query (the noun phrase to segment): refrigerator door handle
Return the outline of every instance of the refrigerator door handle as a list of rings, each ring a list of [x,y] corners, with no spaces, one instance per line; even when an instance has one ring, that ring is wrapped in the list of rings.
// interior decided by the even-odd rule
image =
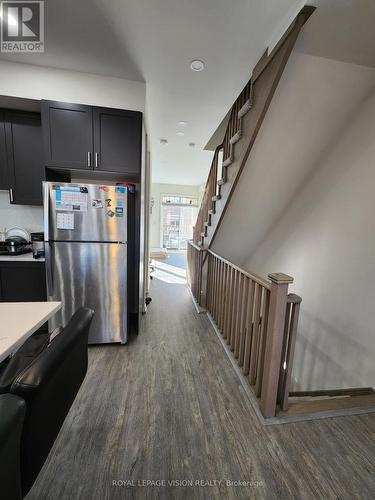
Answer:
[[[52,252],[51,243],[47,242],[45,242],[45,262],[46,270],[47,288],[47,292],[48,298],[52,298],[53,296],[53,280],[52,259]]]

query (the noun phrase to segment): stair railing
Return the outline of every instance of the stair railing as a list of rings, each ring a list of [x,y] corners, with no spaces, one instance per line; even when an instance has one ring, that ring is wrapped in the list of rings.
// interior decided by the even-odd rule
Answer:
[[[231,108],[230,116],[223,142],[223,164],[224,166],[233,161],[233,144],[240,139],[241,127],[241,122],[242,116],[253,106],[253,81],[251,78],[241,92]]]
[[[207,310],[258,400],[262,414],[266,418],[275,416],[278,410],[286,410],[288,406],[288,398],[291,379],[300,303],[302,299],[297,295],[288,293],[288,286],[294,279],[282,273],[268,274],[269,281],[244,270],[208,249],[206,261],[208,266],[205,303]],[[202,287],[202,272],[203,258],[201,250],[200,267],[193,269],[201,276],[196,279]],[[202,289],[198,287],[191,291],[198,302],[202,300]]]
[[[193,242],[198,245],[203,245],[204,238],[207,232],[207,227],[210,222],[210,218],[215,209],[215,203],[220,197],[220,180],[226,176],[226,172],[225,168],[233,161],[233,144],[239,140],[241,131],[241,124],[242,116],[251,108],[253,101],[253,85],[251,79],[246,85],[236,100],[232,107],[223,142],[215,150],[199,211],[193,233]],[[219,166],[219,154],[223,150],[223,163]]]
[[[187,282],[192,294],[196,301],[199,306],[203,306],[202,281],[204,257],[206,253],[206,251],[191,241],[188,241],[187,250],[187,261],[188,265],[187,270]]]
[[[193,231],[193,242],[198,245],[202,243],[202,237],[206,232],[206,223],[208,223],[210,215],[210,211],[212,210],[213,197],[216,196],[217,183],[218,179],[218,164],[219,154],[222,148],[221,144],[215,150],[205,188],[200,208]]]

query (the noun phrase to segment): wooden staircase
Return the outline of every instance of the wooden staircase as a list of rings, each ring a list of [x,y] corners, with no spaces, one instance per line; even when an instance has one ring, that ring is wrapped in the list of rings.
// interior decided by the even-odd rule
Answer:
[[[223,142],[215,150],[193,236],[194,243],[205,249],[210,248],[222,220],[225,212],[247,160],[278,84],[302,26],[307,20],[315,9],[314,7],[304,7],[270,55],[264,54],[254,69],[252,76],[234,103],[230,111],[230,116]],[[222,161],[220,165],[220,154],[222,153]]]
[[[245,392],[265,423],[282,423],[308,419],[375,412],[375,391],[371,388],[359,388],[296,392],[289,392],[291,378],[301,296],[288,293],[288,284],[293,282],[293,278],[282,273],[270,273],[267,281],[237,266],[214,252],[211,246],[246,163],[295,42],[302,27],[316,8],[304,7],[270,55],[265,54],[257,64],[249,81],[233,104],[223,142],[215,149],[201,205],[194,230],[193,239],[188,245],[188,284],[198,311],[206,313],[236,372]]]

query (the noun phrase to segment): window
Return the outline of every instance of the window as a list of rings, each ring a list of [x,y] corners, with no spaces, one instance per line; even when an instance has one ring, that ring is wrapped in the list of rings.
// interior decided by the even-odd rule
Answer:
[[[194,197],[181,196],[177,195],[169,195],[167,196],[162,196],[161,203],[161,209],[162,247],[171,250],[187,250],[187,240],[192,239],[193,233],[193,226],[196,220],[198,205],[198,199]]]

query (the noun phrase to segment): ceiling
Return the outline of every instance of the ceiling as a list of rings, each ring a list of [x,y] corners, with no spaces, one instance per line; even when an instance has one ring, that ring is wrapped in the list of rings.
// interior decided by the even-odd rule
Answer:
[[[235,4],[225,0],[92,0],[46,0],[46,50],[44,54],[1,54],[0,58],[20,62],[106,75],[146,82],[146,118],[151,148],[154,182],[197,185],[205,181],[213,153],[204,148],[236,97],[249,78],[254,65],[277,34],[281,34],[304,3],[300,0],[236,0]],[[373,38],[363,38],[363,21],[367,35],[372,32],[372,24],[368,18],[363,19],[363,5],[373,13],[372,0],[317,0],[309,3],[318,5],[325,14],[314,13],[305,30],[297,50],[338,58],[344,47],[348,59],[361,60],[360,64],[374,63],[375,52],[372,48]],[[191,61],[196,58],[204,60],[206,66],[203,72],[192,72],[189,67]],[[337,9],[344,16],[345,32],[335,25]],[[353,26],[357,32],[354,40],[361,42],[355,50],[351,47],[353,39]],[[317,30],[323,26],[326,34],[321,37]],[[178,121],[189,122],[185,127],[177,126]],[[160,139],[168,139],[168,145],[160,145]],[[336,47],[327,50],[333,40]],[[177,131],[185,132],[183,136],[176,136]],[[195,142],[195,147],[189,147],[188,142]]]
[[[154,182],[198,185],[205,181],[213,152],[204,151],[204,147],[250,76],[252,68],[264,51],[274,32],[280,29],[301,6],[301,0],[236,0],[235,9],[229,0],[77,0],[49,0],[45,2],[46,30],[45,34],[46,48],[45,54],[1,54],[1,59],[119,77],[139,81],[146,81],[146,117],[151,147]],[[191,61],[196,58],[204,60],[206,66],[203,72],[192,72],[189,67]],[[184,128],[177,126],[178,121],[189,122]],[[160,139],[168,139],[168,146],[161,146]],[[175,136],[178,130],[184,131],[183,137]],[[195,147],[189,147],[188,142],[195,142]]]

